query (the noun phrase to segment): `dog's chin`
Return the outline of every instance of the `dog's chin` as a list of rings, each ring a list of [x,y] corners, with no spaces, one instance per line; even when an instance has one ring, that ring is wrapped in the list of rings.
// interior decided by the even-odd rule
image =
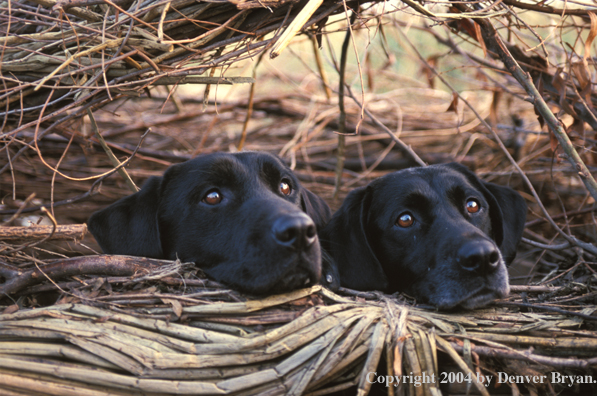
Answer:
[[[319,255],[311,255],[304,253],[289,255],[282,260],[273,261],[270,265],[262,266],[270,269],[267,277],[255,271],[240,271],[234,272],[229,265],[220,265],[209,268],[204,268],[204,272],[210,277],[217,281],[225,284],[232,288],[248,294],[257,295],[286,293],[296,289],[308,287],[319,283],[321,276],[321,260]],[[249,278],[242,279],[238,276],[244,272],[250,272]]]
[[[290,275],[282,279],[265,292],[267,293],[278,294],[288,292],[297,289],[312,286],[319,282],[319,277],[317,277],[313,274],[306,271],[298,270]]]
[[[456,306],[465,309],[470,310],[482,307],[498,299],[504,298],[508,296],[509,292],[509,286],[506,291],[500,291],[488,289],[483,289],[469,297]]]
[[[469,293],[464,297],[458,296],[458,298],[451,299],[447,299],[438,304],[433,304],[442,310],[449,310],[458,309],[473,310],[484,306],[498,299],[507,297],[509,293],[509,285],[506,283],[497,289],[484,286],[476,290]]]
[[[270,293],[282,293],[301,288],[312,286],[320,282],[322,270],[320,256],[313,257],[309,254],[301,253],[294,259],[292,263],[285,265],[289,270],[278,279],[267,292]]]

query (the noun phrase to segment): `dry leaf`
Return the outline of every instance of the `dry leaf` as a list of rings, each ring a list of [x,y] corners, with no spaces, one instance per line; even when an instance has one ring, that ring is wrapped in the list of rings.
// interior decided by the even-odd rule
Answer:
[[[491,125],[495,128],[497,126],[498,122],[498,110],[500,99],[502,95],[501,91],[495,91],[493,94],[492,100],[490,108],[490,112],[489,117]]]
[[[463,31],[465,32],[474,39],[477,40],[477,34],[475,24],[472,20],[468,19],[458,19],[449,22],[448,25],[452,28],[460,32]],[[461,13],[456,7],[450,7],[450,12],[455,13]]]
[[[590,73],[586,59],[579,59],[572,63],[570,68],[573,73],[577,79],[579,83],[581,90],[585,90],[588,85],[590,85],[591,80],[590,79]]]
[[[534,107],[534,111],[537,116],[539,122],[542,129],[545,125],[545,121],[543,117],[540,112],[539,113],[536,107]]]
[[[110,315],[106,315],[101,317],[96,320],[97,323],[104,323],[110,320],[113,317]]]
[[[474,23],[475,35],[476,40],[478,41],[483,51],[484,57],[488,56],[487,55],[487,50],[486,45],[482,36],[481,28],[479,24],[478,23]]]
[[[2,314],[11,314],[17,312],[19,309],[19,307],[16,303],[5,308]]]
[[[459,98],[457,93],[453,92],[453,99],[450,104],[450,105],[446,111],[447,112],[452,111],[457,114],[458,114],[458,108]]]
[[[568,102],[566,99],[567,94],[566,89],[566,79],[567,75],[561,70],[563,70],[560,66],[557,70],[552,79],[552,84],[558,92],[559,96],[559,104],[562,109],[568,114],[572,115],[573,117],[577,116],[576,112]]]
[[[578,82],[580,89],[579,95],[583,97],[585,101],[590,108],[593,108],[593,105],[591,97],[592,89],[591,78],[591,74],[588,63],[586,57],[582,58],[583,59],[577,58],[571,64],[570,69],[576,78]]]
[[[181,317],[182,315],[183,309],[182,305],[179,300],[175,299],[165,298],[161,298],[162,302],[166,304],[170,304],[171,305],[174,312],[177,317]]]
[[[586,61],[587,57],[589,56],[591,44],[597,35],[597,14],[596,16],[594,12],[589,11],[588,14],[590,18],[591,24],[589,34],[585,42],[585,47],[584,60]]]
[[[435,56],[431,56],[426,59],[427,63],[429,64],[431,68],[424,66],[423,67],[422,73],[424,73],[426,77],[428,82],[428,86],[433,89],[435,88],[435,74],[433,70],[431,69],[436,67],[438,62],[438,57],[436,54]]]
[[[584,136],[585,129],[585,125],[584,121],[580,120],[581,119],[574,118],[574,122],[569,126],[568,131],[573,131],[577,133],[581,136]]]
[[[554,133],[549,128],[550,144],[550,145],[552,152],[556,153],[556,150],[557,152],[559,146],[559,142],[556,137]],[[560,161],[559,157],[557,155],[556,157],[558,162]]]

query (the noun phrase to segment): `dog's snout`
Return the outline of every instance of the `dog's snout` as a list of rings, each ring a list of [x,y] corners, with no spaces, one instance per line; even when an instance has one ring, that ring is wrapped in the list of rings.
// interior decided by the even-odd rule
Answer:
[[[304,213],[298,213],[300,214],[286,215],[278,218],[273,225],[273,234],[275,239],[278,244],[297,249],[303,249],[312,245],[317,237],[316,227],[312,219]]]
[[[458,261],[463,269],[473,271],[493,271],[499,266],[500,256],[498,249],[491,241],[485,240],[477,240],[475,241],[470,241],[461,246],[458,252]]]

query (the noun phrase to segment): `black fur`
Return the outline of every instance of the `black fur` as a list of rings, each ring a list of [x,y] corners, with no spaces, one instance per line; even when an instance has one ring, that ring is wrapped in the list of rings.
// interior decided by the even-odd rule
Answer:
[[[289,168],[273,155],[255,152],[245,152],[236,154],[218,153],[206,155],[170,167],[163,176],[150,178],[139,191],[92,215],[88,222],[89,228],[105,253],[131,255],[194,262],[213,278],[241,290],[252,293],[282,292],[318,282],[321,275],[320,248],[316,233],[331,217],[330,209],[323,200],[304,188]],[[217,190],[223,198],[220,203],[211,205],[205,201],[206,194]],[[285,196],[280,189],[280,182],[286,182],[291,188],[290,194]]]
[[[510,292],[506,267],[515,259],[517,246],[524,228],[526,213],[526,203],[520,195],[510,188],[482,181],[462,165],[453,163],[398,171],[375,180],[365,187],[352,191],[328,224],[320,233],[320,240],[329,262],[323,264],[326,272],[339,274],[341,286],[361,290],[381,290],[387,292],[405,292],[420,301],[445,309],[457,307],[472,308],[484,305],[496,298],[502,298]],[[403,213],[409,213],[414,219],[414,224],[406,228],[398,225],[397,220]],[[475,199],[481,209],[475,213],[468,213],[465,204],[470,199]],[[338,281],[331,286],[338,287]]]

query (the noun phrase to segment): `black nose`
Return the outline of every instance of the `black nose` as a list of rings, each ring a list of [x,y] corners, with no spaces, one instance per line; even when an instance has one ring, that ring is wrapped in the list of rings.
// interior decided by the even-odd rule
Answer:
[[[485,240],[477,240],[473,241],[469,241],[462,245],[458,251],[457,261],[458,261],[462,268],[471,271],[476,271],[474,270],[489,272],[493,271],[498,267],[500,260],[500,255],[498,249],[491,241]]]
[[[273,227],[273,234],[275,239],[278,244],[297,249],[303,249],[309,247],[317,239],[316,227],[312,219],[303,213],[284,215],[275,220]]]

